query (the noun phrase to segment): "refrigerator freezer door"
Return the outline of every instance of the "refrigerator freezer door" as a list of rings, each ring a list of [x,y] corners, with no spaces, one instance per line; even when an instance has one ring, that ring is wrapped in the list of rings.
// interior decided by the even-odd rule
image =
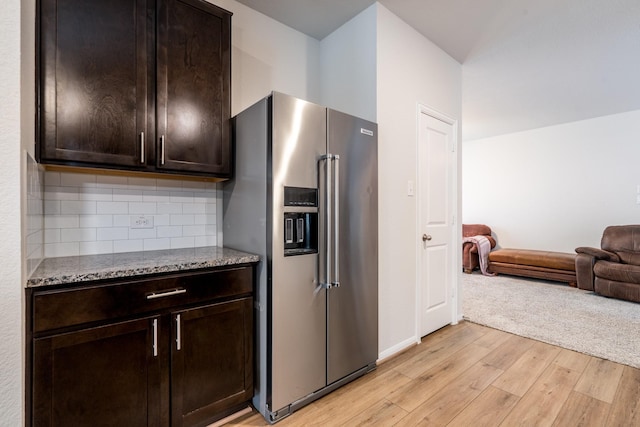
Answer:
[[[300,211],[300,207],[284,206],[284,187],[318,188],[318,161],[326,151],[326,108],[278,93],[272,95],[272,156],[270,160],[272,177],[272,213],[271,217],[273,233],[270,292],[271,338],[271,396],[270,411],[275,412],[300,399],[326,386],[326,290],[320,286],[317,276],[319,255],[315,253],[284,257],[285,231],[285,212]]]
[[[333,194],[339,194],[337,219],[339,234],[337,246],[339,261],[339,286],[328,289],[328,364],[327,383],[330,384],[369,364],[376,361],[378,352],[378,259],[377,232],[378,228],[377,167],[377,125],[334,110],[328,110],[328,152],[339,157],[338,189]]]

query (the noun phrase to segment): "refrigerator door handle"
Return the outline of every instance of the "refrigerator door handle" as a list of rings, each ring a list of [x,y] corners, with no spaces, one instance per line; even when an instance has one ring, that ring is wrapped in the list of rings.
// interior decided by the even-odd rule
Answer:
[[[333,253],[334,257],[333,263],[334,271],[333,281],[331,282],[333,286],[338,287],[340,286],[339,273],[339,215],[339,188],[340,184],[339,175],[339,155],[333,155],[333,159],[335,164],[334,171],[334,200],[333,209],[334,225],[333,223],[334,239],[333,241],[334,249]]]
[[[326,290],[332,287],[331,276],[331,267],[330,263],[331,255],[331,225],[332,227],[331,218],[331,204],[332,200],[331,193],[331,154],[321,156],[320,160],[325,162],[325,176],[324,183],[325,187],[324,191],[325,203],[325,210],[323,216],[325,227],[324,240],[325,238],[325,257],[324,261],[325,265],[325,276],[322,285]]]

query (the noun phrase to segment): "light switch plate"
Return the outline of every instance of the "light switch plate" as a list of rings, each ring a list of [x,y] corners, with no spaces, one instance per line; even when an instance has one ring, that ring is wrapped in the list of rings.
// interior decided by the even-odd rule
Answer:
[[[407,184],[407,195],[410,196],[414,196],[415,192],[414,187],[414,182],[411,180],[409,180]]]

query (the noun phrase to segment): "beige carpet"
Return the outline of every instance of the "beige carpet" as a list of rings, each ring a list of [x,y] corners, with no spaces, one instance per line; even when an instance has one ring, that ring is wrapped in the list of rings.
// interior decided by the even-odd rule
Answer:
[[[640,304],[603,297],[559,283],[501,275],[493,277],[483,276],[479,273],[461,275],[464,318],[470,321],[519,335],[631,366],[640,368]]]

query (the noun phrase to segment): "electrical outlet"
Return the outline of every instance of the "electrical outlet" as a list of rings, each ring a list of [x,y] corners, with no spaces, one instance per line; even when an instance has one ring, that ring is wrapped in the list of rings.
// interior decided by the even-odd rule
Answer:
[[[130,221],[130,228],[134,229],[138,229],[153,228],[154,226],[154,220],[153,216],[141,215],[134,215],[136,216],[131,216]]]

